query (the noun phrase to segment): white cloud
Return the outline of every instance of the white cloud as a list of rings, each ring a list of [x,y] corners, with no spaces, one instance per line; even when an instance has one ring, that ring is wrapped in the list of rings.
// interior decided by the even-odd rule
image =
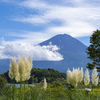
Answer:
[[[38,0],[26,0],[21,3],[19,5],[30,8],[33,8],[42,9],[40,8],[45,9],[50,7],[44,2],[39,0]]]
[[[80,4],[84,3],[84,5],[80,6],[70,6],[70,8],[68,4],[68,6],[59,5],[55,4],[54,5],[50,5],[44,1],[36,0],[27,0],[25,1],[20,3],[20,6],[25,7],[32,9],[36,9],[40,11],[41,11],[41,13],[36,15],[37,14],[28,16],[30,17],[17,18],[13,19],[17,21],[30,23],[35,25],[36,24],[42,25],[45,24],[49,24],[54,20],[59,20],[61,23],[62,21],[61,25],[58,26],[58,25],[54,23],[52,23],[56,25],[54,26],[50,26],[50,25],[45,28],[45,29],[41,31],[41,33],[50,34],[50,33],[57,34],[61,34],[66,33],[71,35],[75,37],[86,36],[90,36],[94,30],[98,29],[99,28],[99,24],[98,26],[97,22],[100,21],[100,7],[92,6],[90,2],[90,6],[87,5],[85,0],[77,0],[65,1],[78,5],[75,3],[80,3]],[[85,5],[86,3],[86,7]]]
[[[68,25],[66,25],[59,27],[51,27],[46,30],[51,33],[55,33],[58,34],[56,33],[62,34],[67,32],[67,33],[73,37],[80,37],[87,36],[91,35],[91,32],[92,34],[95,29],[95,27],[90,25],[88,24],[90,23],[82,22],[76,22],[74,21],[70,23],[68,27]]]
[[[27,18],[23,17],[19,19],[17,18],[13,19],[16,21],[24,22],[34,24],[34,23],[37,24],[44,24],[48,22],[43,18],[41,17],[40,19],[39,16],[35,16],[33,17],[31,16]]]
[[[56,45],[38,46],[40,45],[34,46],[28,43],[21,43],[7,42],[3,41],[2,44],[2,46],[0,46],[0,59],[7,58],[18,57],[18,55],[22,55],[20,56],[25,55],[28,57],[31,56],[33,57],[33,60],[43,60],[58,61],[63,60],[63,58],[61,54],[56,51],[59,49]]]
[[[13,32],[9,32],[8,34],[10,38],[10,36],[13,37],[18,37],[12,42],[17,43],[27,43],[34,44],[35,45],[40,43],[52,37],[52,35],[48,34],[45,33],[47,32],[41,33],[43,32],[39,32],[25,31],[15,31]],[[1,40],[2,42],[2,39]]]

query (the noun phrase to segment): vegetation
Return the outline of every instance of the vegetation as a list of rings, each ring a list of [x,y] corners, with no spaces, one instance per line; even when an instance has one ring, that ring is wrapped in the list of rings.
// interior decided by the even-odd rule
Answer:
[[[5,85],[5,86],[0,93],[0,100],[99,100],[100,98],[100,89],[97,88],[100,88],[100,85],[98,84],[94,87],[95,86],[91,83],[86,86],[85,84],[84,86],[83,75],[83,71],[82,67],[81,70],[77,69],[73,69],[73,72],[72,72],[69,70],[66,72],[70,71],[70,74],[74,74],[72,75],[67,75],[67,80],[64,78],[66,78],[66,74],[64,73],[59,73],[59,72],[52,69],[37,69],[35,68],[31,70],[32,74],[34,75],[33,79],[33,81],[36,75],[41,78],[43,77],[44,81],[41,81],[35,84],[35,86],[30,86],[26,87],[24,81],[24,87],[20,82],[20,87],[16,87],[15,85],[13,86],[14,87]],[[75,84],[75,86],[76,88],[73,87],[69,87],[71,82],[78,82],[77,86],[77,88]],[[93,72],[94,75],[93,78],[95,82],[95,78],[97,75],[98,74],[96,69],[95,68]],[[52,81],[52,84],[51,82],[49,83],[45,80],[47,80],[47,75],[49,80],[50,77],[52,80],[53,76],[55,80]],[[89,87],[91,90],[91,92],[87,93],[84,89],[84,88]],[[74,76],[69,78],[68,78],[69,76]],[[68,86],[67,82],[70,84]],[[8,76],[8,73],[4,74],[6,75],[7,74]],[[72,80],[70,81],[70,82],[67,81]],[[71,81],[73,80],[75,80],[75,81]],[[31,81],[31,78],[30,79]]]
[[[74,67],[72,73],[68,68],[67,75],[67,83],[76,88],[80,82],[81,85],[82,81],[85,82],[83,84],[87,86],[89,84],[90,80],[90,76],[88,71],[86,68],[85,75],[83,75],[83,71],[82,67],[80,71],[78,67],[78,69],[74,69]],[[98,73],[96,67],[93,69],[91,80],[93,86],[97,86],[99,81],[99,78]],[[83,78],[83,76],[84,76],[84,77]]]
[[[0,89],[5,87],[5,85],[7,85],[6,79],[5,79],[0,76]]]
[[[44,78],[46,78],[47,82],[50,83],[51,83],[56,80],[62,79],[66,79],[66,74],[65,73],[61,73],[53,69],[48,68],[50,69],[42,69],[36,68],[32,68],[31,73],[30,79],[28,81],[29,84],[36,83],[41,83],[39,82],[43,81]],[[0,75],[6,79],[8,83],[13,83],[17,82],[13,79],[12,81],[9,77],[8,74],[9,71],[8,71],[3,74]]]
[[[92,60],[92,64],[90,63],[87,64],[87,68],[91,69],[90,70],[94,68],[95,67],[99,68],[98,69],[99,72],[100,70],[100,30],[96,30],[98,31],[94,31],[94,32],[90,38],[90,45],[87,49],[87,51],[86,51],[89,59]]]
[[[30,87],[22,87],[21,91],[20,92],[20,87],[16,87],[6,86],[6,87],[2,92],[2,94],[0,94],[0,100],[99,100],[100,98],[100,85],[99,85],[95,88],[92,89],[91,87],[91,93],[90,91],[88,95],[84,89],[86,86],[83,84],[81,84],[81,88],[82,86],[81,90],[80,88],[73,88],[69,89],[68,87],[64,87],[62,83],[62,81],[59,81],[61,85],[58,85],[54,86],[53,82],[52,84],[48,83],[47,88],[48,89],[44,90],[44,86],[43,83],[37,83],[34,87],[28,86]],[[93,85],[91,84],[88,86],[90,87]]]
[[[25,55],[21,58],[19,55],[18,59],[18,63],[15,58],[13,58],[10,64],[9,75],[9,76],[11,79],[15,79],[17,81],[15,82],[20,82],[25,81],[30,79],[30,74],[32,67],[32,58],[31,56],[29,60]]]
[[[83,69],[82,67],[80,71],[78,67],[78,69],[74,69],[74,67],[72,73],[68,68],[67,75],[67,83],[75,87],[77,87],[79,83],[83,80]]]
[[[93,69],[92,78],[92,82],[94,86],[97,86],[99,79],[98,73],[96,67]]]
[[[4,91],[7,84],[6,79],[5,79],[0,76],[0,94],[1,96],[3,89]]]
[[[86,69],[84,77],[84,84],[87,86],[90,82],[90,77],[88,69]]]

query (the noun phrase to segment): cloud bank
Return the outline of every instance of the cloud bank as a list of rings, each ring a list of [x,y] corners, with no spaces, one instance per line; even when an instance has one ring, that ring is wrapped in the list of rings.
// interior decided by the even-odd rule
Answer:
[[[10,58],[11,59],[12,57],[16,57],[17,59],[18,55],[22,55],[20,56],[25,55],[28,57],[32,56],[33,58],[33,60],[41,60],[54,61],[58,61],[63,60],[63,56],[58,52],[56,52],[60,49],[55,45],[50,45],[52,44],[45,46],[46,45],[42,46],[39,45],[35,46],[34,46],[28,43],[20,43],[8,42],[2,41],[2,46],[0,46],[0,59]]]

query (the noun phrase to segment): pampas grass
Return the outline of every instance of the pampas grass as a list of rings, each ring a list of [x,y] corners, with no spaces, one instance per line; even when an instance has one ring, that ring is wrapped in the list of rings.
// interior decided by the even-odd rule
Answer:
[[[78,82],[79,84],[83,79],[83,69],[82,67],[80,71],[78,67],[78,69],[74,69],[74,67],[72,73],[68,68],[67,75],[67,83],[70,84],[76,88],[78,86]]]
[[[86,69],[84,77],[84,84],[87,86],[90,82],[90,77],[88,69]]]
[[[99,78],[98,73],[96,67],[93,69],[92,76],[92,84],[95,86],[97,86]]]

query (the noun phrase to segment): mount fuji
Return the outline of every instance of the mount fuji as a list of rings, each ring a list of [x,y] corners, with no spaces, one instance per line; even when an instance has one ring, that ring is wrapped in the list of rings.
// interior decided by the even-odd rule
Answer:
[[[51,68],[57,70],[61,72],[66,72],[66,71],[68,68],[72,70],[73,68],[74,66],[74,68],[83,67],[84,71],[86,68],[86,66],[89,61],[87,57],[87,54],[85,53],[87,46],[82,43],[76,39],[70,36],[71,35],[63,34],[59,34],[61,35],[57,35],[51,38],[50,39],[43,42],[38,45],[44,46],[42,45],[50,45],[48,44],[52,43],[52,45],[56,45],[59,49],[60,48],[58,51],[63,57],[64,59],[60,61],[33,61],[34,67],[37,68]]]

